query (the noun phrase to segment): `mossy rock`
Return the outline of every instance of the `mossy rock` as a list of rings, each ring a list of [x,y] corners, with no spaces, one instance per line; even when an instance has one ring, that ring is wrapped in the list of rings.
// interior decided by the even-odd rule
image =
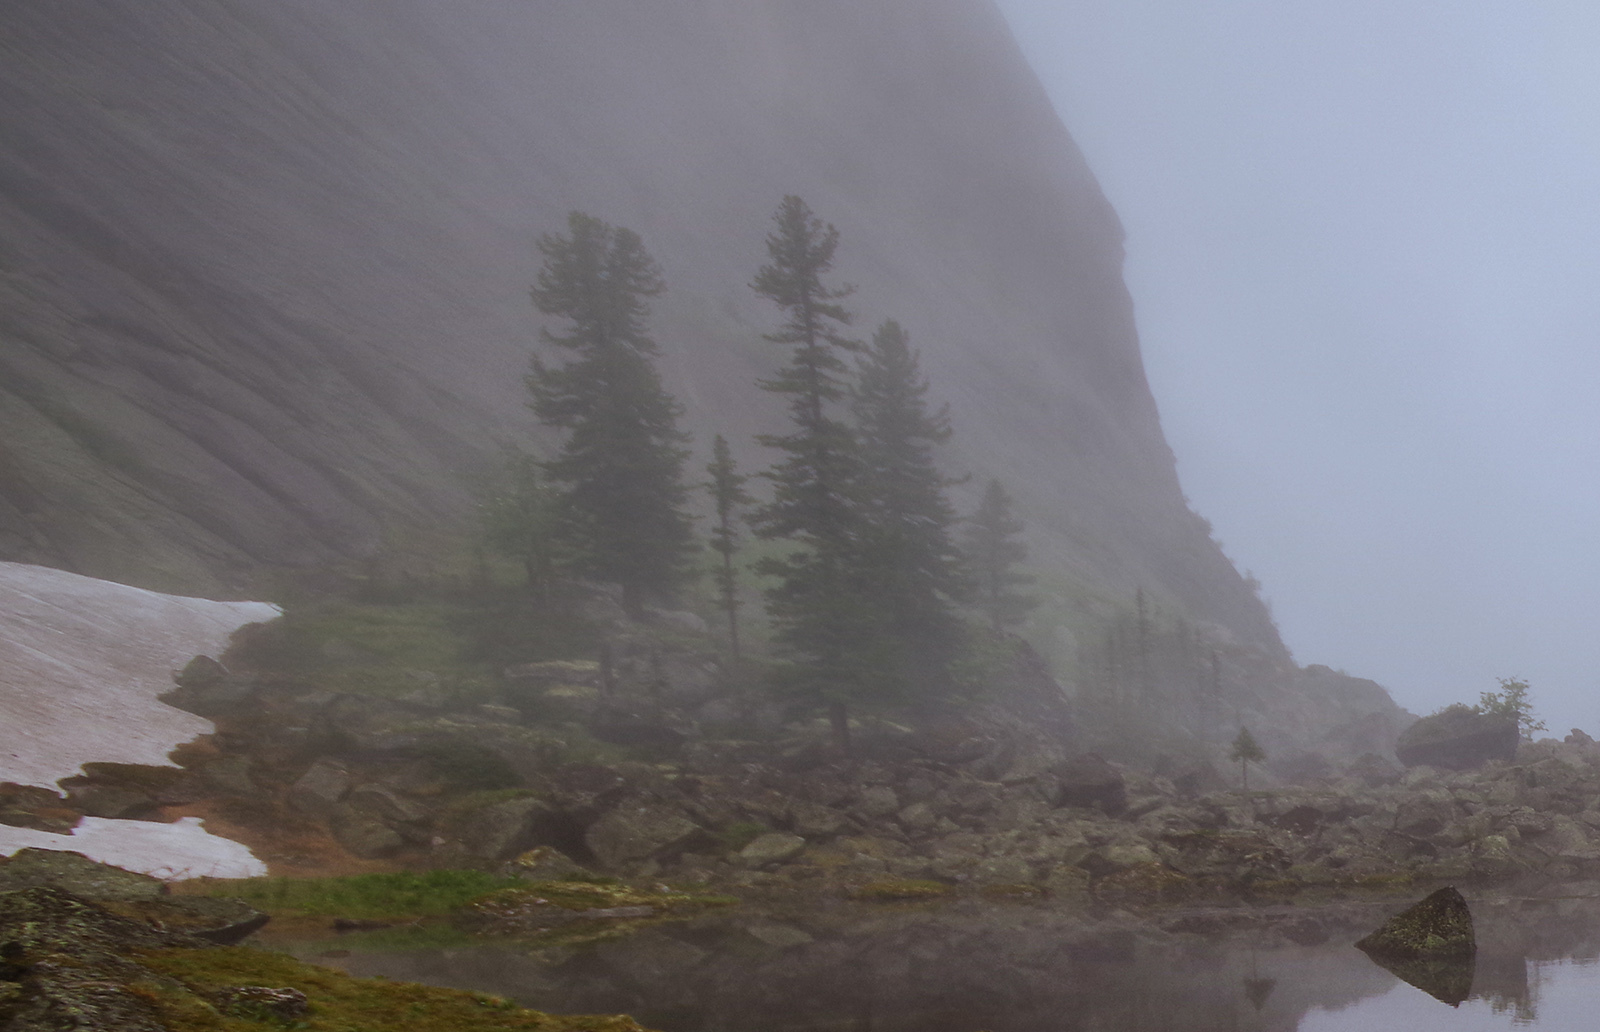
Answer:
[[[1392,917],[1374,932],[1356,943],[1356,947],[1370,954],[1388,957],[1429,957],[1462,956],[1475,953],[1476,945],[1472,916],[1466,900],[1453,886],[1437,890],[1420,902]]]
[[[260,949],[211,946],[191,936],[116,913],[51,885],[0,893],[0,938],[12,976],[0,984],[0,1027],[26,1029],[71,1028],[145,1032],[239,1032],[266,1027],[293,1027],[315,1032],[345,1032],[352,1029],[404,1029],[411,1032],[644,1032],[638,1024],[623,1016],[555,1016],[519,1008],[507,1000],[469,992],[348,976]],[[302,1019],[289,1026],[228,1004],[243,997],[300,998],[306,1003]]]

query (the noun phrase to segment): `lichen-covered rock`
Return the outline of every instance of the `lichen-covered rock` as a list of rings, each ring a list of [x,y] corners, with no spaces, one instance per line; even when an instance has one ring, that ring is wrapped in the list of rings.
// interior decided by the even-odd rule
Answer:
[[[738,854],[738,860],[745,867],[758,868],[791,860],[800,855],[806,847],[805,839],[797,835],[781,832],[772,832],[759,836],[744,847]]]
[[[1367,953],[1393,957],[1433,957],[1472,954],[1477,949],[1471,912],[1466,901],[1453,886],[1437,890],[1420,902],[1392,917],[1378,929],[1356,943],[1356,947]]]
[[[1408,768],[1424,765],[1458,771],[1475,769],[1494,759],[1509,761],[1515,758],[1520,735],[1517,723],[1513,718],[1480,713],[1462,704],[1457,704],[1415,722],[1401,734],[1396,746],[1396,755]]]
[[[623,864],[664,854],[689,843],[703,832],[700,827],[677,811],[664,806],[644,804],[621,806],[607,814],[590,827],[585,834],[585,843],[602,865],[614,868]]]
[[[0,893],[43,886],[54,886],[86,899],[108,901],[153,899],[164,894],[166,887],[160,879],[92,861],[80,853],[26,847],[9,858],[0,858]]]

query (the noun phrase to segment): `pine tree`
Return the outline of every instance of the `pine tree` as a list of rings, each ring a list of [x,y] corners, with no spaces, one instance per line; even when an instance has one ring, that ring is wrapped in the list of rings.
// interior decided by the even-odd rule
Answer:
[[[781,203],[766,241],[769,261],[759,269],[751,287],[782,309],[785,321],[766,340],[792,348],[788,364],[758,386],[787,399],[792,429],[787,435],[761,435],[760,443],[783,453],[778,462],[762,475],[773,483],[773,500],[752,512],[751,524],[760,538],[789,540],[799,547],[782,558],[767,559],[757,568],[780,581],[766,595],[777,644],[798,662],[794,686],[804,695],[826,705],[840,751],[849,755],[849,705],[886,690],[885,639],[859,559],[863,524],[859,497],[861,457],[855,432],[833,412],[848,393],[848,354],[862,352],[864,345],[846,335],[851,316],[838,302],[854,288],[826,285],[823,278],[832,268],[839,232],[816,217],[800,198],[788,195]]]
[[[738,523],[740,511],[754,500],[743,489],[748,478],[737,472],[729,445],[721,434],[715,437],[713,445],[713,460],[706,468],[711,478],[707,485],[712,495],[717,521],[711,533],[711,548],[722,558],[715,576],[720,605],[727,617],[732,655],[737,659],[740,655],[737,583],[734,559],[739,544]]]
[[[1027,547],[1015,539],[1026,527],[1013,513],[1013,502],[998,479],[990,479],[977,511],[969,518],[965,542],[967,560],[977,585],[976,596],[978,608],[988,619],[996,634],[1020,623],[1038,603],[1036,598],[1016,593],[1013,589],[1034,582],[1030,575],[1017,572],[1013,567],[1027,560]]]
[[[542,340],[573,354],[567,365],[552,369],[536,358],[527,381],[534,412],[543,423],[567,431],[559,455],[544,465],[549,479],[563,488],[562,499],[570,524],[583,536],[586,573],[621,587],[624,608],[635,617],[641,615],[646,595],[670,596],[688,576],[688,559],[695,548],[683,479],[687,437],[676,426],[682,409],[664,389],[653,360],[659,351],[646,328],[647,300],[664,290],[659,270],[634,232],[573,211],[566,235],[545,234],[537,244],[545,260],[531,293],[539,312],[568,320],[563,332],[541,331]]]
[[[873,593],[901,653],[901,674],[923,683],[941,679],[943,665],[952,657],[961,630],[952,606],[966,589],[960,554],[950,535],[957,516],[943,493],[951,482],[938,471],[933,451],[952,434],[947,407],[932,409],[927,399],[928,385],[905,330],[892,319],[882,324],[860,362],[852,401],[861,445],[862,493],[866,523],[864,563],[873,571]]]
[[[1248,792],[1248,764],[1262,762],[1267,756],[1248,728],[1241,727],[1239,734],[1232,744],[1230,759],[1241,764],[1243,790]]]

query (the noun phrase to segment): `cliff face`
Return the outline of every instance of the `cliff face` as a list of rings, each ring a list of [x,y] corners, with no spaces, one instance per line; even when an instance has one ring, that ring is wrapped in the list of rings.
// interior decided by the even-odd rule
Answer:
[[[702,443],[717,431],[740,443],[747,465],[766,461],[749,438],[782,418],[752,384],[781,358],[760,336],[774,321],[748,287],[776,201],[795,192],[841,229],[840,276],[861,288],[852,300],[863,332],[890,315],[906,324],[956,422],[951,468],[1006,480],[1030,525],[1034,555],[1063,599],[1059,656],[1081,646],[1069,624],[1129,604],[1135,590],[1288,669],[1268,614],[1185,504],[1141,365],[1116,218],[989,0],[673,0],[669,3],[392,0],[152,0],[133,6],[65,0],[0,8],[0,530],[0,556],[169,589],[227,591],[260,570],[415,548],[465,511],[462,476],[499,441],[529,433],[519,385],[538,326],[525,291],[538,265],[533,241],[577,208],[637,230],[664,267],[670,290],[655,308],[666,373]]]

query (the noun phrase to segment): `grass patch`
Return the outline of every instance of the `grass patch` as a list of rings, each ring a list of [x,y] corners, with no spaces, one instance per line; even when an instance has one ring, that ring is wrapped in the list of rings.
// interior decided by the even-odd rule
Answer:
[[[375,979],[360,979],[264,950],[234,947],[196,950],[161,950],[141,954],[142,965],[183,985],[187,992],[169,986],[146,984],[137,993],[153,1005],[170,1032],[256,1032],[271,1028],[297,1028],[313,1032],[374,1032],[393,1029],[414,1032],[641,1032],[641,1026],[626,1016],[556,1016],[524,1009],[507,1000],[483,994]],[[306,1016],[291,1023],[222,1014],[207,1001],[217,990],[241,984],[296,988],[307,995],[310,1006]]]
[[[954,889],[949,885],[938,881],[910,879],[873,882],[856,888],[851,894],[854,899],[867,902],[891,902],[941,899],[954,895]]]
[[[205,885],[206,894],[239,898],[268,913],[313,915],[368,920],[400,919],[446,915],[485,895],[525,883],[473,870],[435,870],[418,873],[378,873],[314,879],[266,878],[210,882]]]

